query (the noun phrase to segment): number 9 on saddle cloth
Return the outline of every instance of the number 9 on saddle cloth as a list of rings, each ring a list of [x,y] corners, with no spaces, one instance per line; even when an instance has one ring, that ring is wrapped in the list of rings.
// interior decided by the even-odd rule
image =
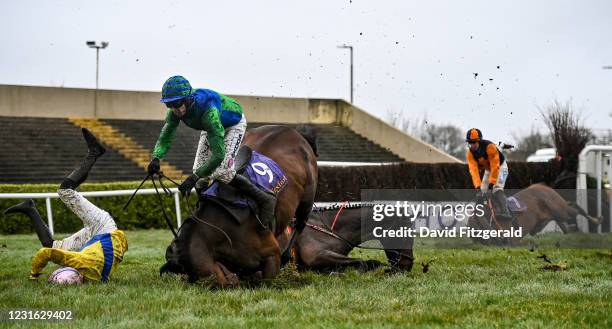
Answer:
[[[236,174],[245,176],[253,183],[262,190],[277,197],[288,183],[288,179],[282,169],[278,166],[276,162],[268,157],[253,150],[249,147],[243,144],[238,151],[235,161]],[[259,213],[258,204],[253,200],[245,196],[232,186],[222,183],[218,181],[214,181],[209,187],[201,192],[199,197],[216,203],[225,209],[240,223],[248,217],[248,212],[251,211],[256,215]]]

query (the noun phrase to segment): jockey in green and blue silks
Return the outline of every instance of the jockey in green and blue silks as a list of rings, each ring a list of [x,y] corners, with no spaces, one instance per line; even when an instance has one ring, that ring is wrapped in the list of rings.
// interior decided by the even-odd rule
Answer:
[[[199,182],[197,187],[203,187],[210,177],[233,186],[250,196],[260,204],[262,221],[269,226],[274,220],[275,198],[260,190],[247,179],[235,173],[234,160],[246,129],[247,123],[241,106],[236,100],[208,89],[193,89],[187,79],[181,76],[172,76],[163,84],[161,101],[168,107],[164,125],[152,153],[153,158],[148,167],[149,174],[157,173],[160,168],[160,161],[166,154],[175,136],[176,129],[181,121],[190,128],[201,131],[198,148],[193,167],[193,173],[178,187],[182,194],[188,194],[200,179],[205,179]]]

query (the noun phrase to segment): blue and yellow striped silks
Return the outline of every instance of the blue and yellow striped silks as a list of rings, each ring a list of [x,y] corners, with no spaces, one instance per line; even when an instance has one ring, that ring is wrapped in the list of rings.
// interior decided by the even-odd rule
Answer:
[[[115,230],[110,233],[96,235],[85,244],[80,251],[76,252],[53,248],[42,248],[37,252],[32,261],[32,266],[31,275],[35,277],[40,274],[49,261],[64,266],[72,267],[76,269],[86,278],[90,280],[106,282],[114,271],[118,263],[122,262],[124,253],[128,250],[128,245],[123,231],[119,230]]]

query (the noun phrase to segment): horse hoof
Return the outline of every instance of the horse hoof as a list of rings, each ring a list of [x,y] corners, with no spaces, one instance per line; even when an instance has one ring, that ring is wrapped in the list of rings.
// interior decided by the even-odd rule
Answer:
[[[281,267],[283,267],[287,265],[287,264],[291,262],[292,258],[291,253],[287,251],[281,255]]]
[[[226,277],[228,281],[224,288],[236,288],[240,286],[240,282],[238,277],[237,275],[232,273],[232,274]]]
[[[383,265],[380,261],[374,260],[365,260],[361,265],[360,270],[361,272],[365,272],[370,271],[382,266]]]

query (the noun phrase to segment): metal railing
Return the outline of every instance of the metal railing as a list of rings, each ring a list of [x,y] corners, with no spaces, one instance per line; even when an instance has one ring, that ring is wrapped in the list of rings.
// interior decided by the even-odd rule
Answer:
[[[604,154],[608,156],[608,182],[612,171],[612,145],[588,145],[579,153],[579,163],[577,175],[576,188],[576,194],[577,204],[584,209],[588,214],[587,189],[587,165],[588,161],[587,154],[594,151],[596,154],[595,161],[595,165],[597,184],[596,188],[597,198],[596,208],[598,217],[602,220],[602,177],[605,169],[604,166]],[[586,219],[578,222],[578,225],[582,231],[588,231],[588,223]],[[612,211],[609,211],[609,220],[610,226],[612,229]],[[600,234],[602,231],[602,226],[600,222],[597,229]],[[612,192],[609,197],[609,205],[612,205]]]
[[[51,199],[59,198],[58,194],[54,192],[49,192],[47,193],[0,193],[0,199],[45,199],[46,203],[46,209],[49,231],[54,235]],[[85,197],[97,197],[120,196],[130,196],[135,192],[135,189],[130,190],[93,191],[78,192]],[[181,214],[179,193],[177,188],[170,188],[169,190],[173,193],[177,223],[177,227],[180,227],[182,219]],[[136,192],[137,195],[155,194],[156,190],[152,188],[150,189],[141,189]]]

